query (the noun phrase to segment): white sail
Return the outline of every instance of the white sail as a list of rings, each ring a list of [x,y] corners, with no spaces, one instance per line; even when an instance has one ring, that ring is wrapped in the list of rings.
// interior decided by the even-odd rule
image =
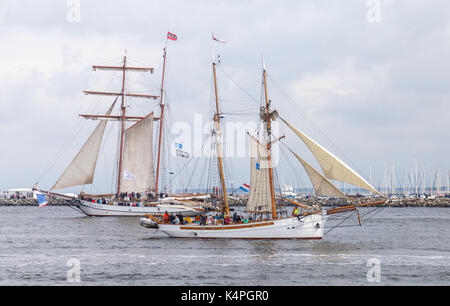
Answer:
[[[308,175],[313,186],[316,196],[327,196],[339,198],[347,198],[347,196],[336,186],[329,180],[313,167],[292,150],[288,148],[291,152],[298,160],[302,164]]]
[[[106,128],[107,120],[102,120],[98,125],[74,159],[51,189],[52,190],[57,190],[82,185],[91,184],[93,181],[98,155],[105,129]],[[105,115],[110,116],[115,104],[115,101]]]
[[[126,130],[125,135],[125,140],[122,165],[122,176],[120,182],[120,190],[123,192],[144,192],[154,189],[155,181],[153,162],[153,112]]]
[[[320,165],[326,178],[348,183],[368,190],[378,195],[382,196],[379,192],[351,168],[323,147],[312,139],[280,117],[281,120],[299,136],[313,154]]]
[[[258,140],[251,136],[250,135],[251,159],[251,177],[249,198],[247,204],[247,211],[256,212],[272,213],[272,198],[270,186],[269,166],[268,159],[268,151]]]

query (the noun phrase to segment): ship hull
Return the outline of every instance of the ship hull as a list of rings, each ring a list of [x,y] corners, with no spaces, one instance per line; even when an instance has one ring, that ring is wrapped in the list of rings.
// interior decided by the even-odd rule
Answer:
[[[141,207],[126,206],[110,205],[103,204],[93,203],[86,201],[77,201],[74,205],[78,208],[85,214],[88,216],[99,217],[136,217],[145,216],[148,214],[162,214],[166,211],[170,214],[176,214],[180,213],[185,216],[194,216],[199,214],[200,212],[192,208],[182,205],[160,204],[155,206]]]
[[[326,217],[320,214],[314,214],[302,218],[292,217],[284,219],[263,221],[246,224],[220,225],[213,226],[207,225],[203,226],[197,225],[184,225],[158,224],[158,230],[166,234],[170,237],[175,238],[226,239],[323,239],[324,228]]]

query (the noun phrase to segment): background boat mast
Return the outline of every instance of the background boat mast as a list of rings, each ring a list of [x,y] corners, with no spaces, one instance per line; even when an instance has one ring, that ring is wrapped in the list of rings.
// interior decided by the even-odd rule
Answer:
[[[117,196],[119,196],[121,191],[120,187],[122,174],[122,164],[125,135],[126,130],[125,125],[125,121],[138,121],[143,119],[146,117],[140,117],[136,116],[128,117],[126,115],[126,110],[125,97],[129,97],[151,99],[157,99],[159,96],[143,94],[138,94],[126,93],[125,91],[126,71],[147,72],[153,73],[155,68],[145,67],[131,67],[127,66],[127,57],[125,53],[122,66],[93,66],[94,70],[122,71],[122,89],[120,93],[114,92],[83,91],[87,95],[120,96],[121,96],[121,112],[120,116],[85,115],[80,115],[86,119],[107,120],[121,120],[121,133],[119,149],[118,174],[117,183]]]
[[[215,92],[216,112],[214,116],[215,127],[217,152],[218,157],[218,161],[219,171],[222,188],[223,193],[224,209],[224,213],[229,214],[229,207],[225,177],[224,173],[222,153],[221,146],[220,142],[221,138],[220,113],[218,95],[217,83],[216,74],[216,65],[213,58],[213,66],[214,86]]]

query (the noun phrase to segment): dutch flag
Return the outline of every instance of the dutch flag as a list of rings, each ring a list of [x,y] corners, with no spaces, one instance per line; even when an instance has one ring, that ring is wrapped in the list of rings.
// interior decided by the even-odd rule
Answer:
[[[240,185],[240,189],[244,191],[244,192],[248,192],[250,188],[250,186],[244,183],[241,187]]]
[[[45,195],[43,194],[36,194],[37,200],[38,198],[39,208],[41,208],[48,205],[48,202]]]

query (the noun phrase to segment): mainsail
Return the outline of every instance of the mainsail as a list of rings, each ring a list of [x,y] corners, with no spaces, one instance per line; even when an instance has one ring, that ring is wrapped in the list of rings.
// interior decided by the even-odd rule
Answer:
[[[350,167],[340,160],[326,149],[312,139],[280,117],[281,120],[292,130],[298,135],[313,154],[320,165],[326,178],[348,183],[368,190],[378,195],[382,196],[380,193]]]
[[[298,160],[302,164],[308,175],[313,186],[316,196],[327,196],[339,198],[347,198],[347,196],[336,186],[329,180],[313,167],[292,150],[288,148],[291,152]]]
[[[123,155],[122,177],[120,185],[120,190],[123,192],[145,192],[153,189],[155,184],[155,180],[153,164],[153,112],[126,130],[125,137],[125,143]]]
[[[249,198],[247,204],[247,211],[251,212],[272,213],[272,206],[269,171],[268,154],[269,154],[266,148],[254,137],[250,136],[251,160],[251,178]]]
[[[74,159],[51,189],[52,190],[56,190],[63,189],[75,186],[90,184],[93,182],[94,175],[99,152],[106,125],[108,120],[102,120],[98,125]],[[115,101],[107,112],[105,116],[110,116],[115,105]]]

